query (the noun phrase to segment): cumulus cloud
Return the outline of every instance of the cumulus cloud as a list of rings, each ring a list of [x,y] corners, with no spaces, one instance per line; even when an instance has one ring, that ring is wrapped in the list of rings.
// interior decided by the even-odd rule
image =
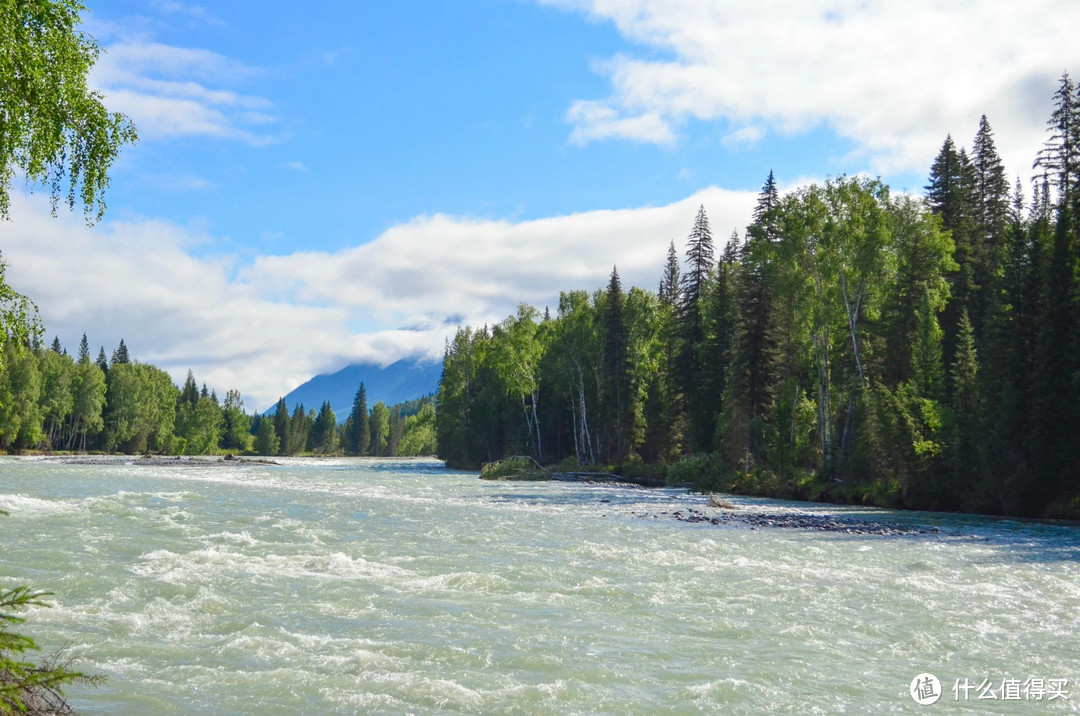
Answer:
[[[273,142],[275,137],[253,128],[273,123],[276,119],[268,112],[273,106],[267,99],[222,88],[222,84],[238,82],[256,75],[257,71],[237,61],[205,49],[177,47],[144,39],[123,39],[108,46],[91,72],[90,84],[102,93],[110,110],[123,112],[134,120],[142,138],[170,138],[190,136],[205,136],[237,140],[255,145]]]
[[[220,390],[240,388],[251,408],[263,408],[311,376],[361,360],[385,363],[419,353],[437,358],[459,323],[490,324],[504,319],[520,301],[555,308],[560,290],[602,288],[615,263],[625,284],[656,288],[670,239],[682,247],[699,204],[706,205],[718,244],[749,219],[755,194],[710,188],[667,206],[584,213],[518,222],[438,215],[424,216],[390,228],[370,243],[337,252],[310,252],[262,256],[250,261],[213,253],[217,240],[198,229],[151,220],[105,221],[89,230],[74,216],[51,217],[47,197],[13,194],[12,222],[5,226],[4,248],[10,284],[38,302],[49,336],[59,334],[70,352],[85,330],[95,351],[102,344],[109,353],[122,337],[137,358],[160,365],[181,382],[190,367],[200,380]]]
[[[670,143],[683,123],[692,119],[795,133],[823,124],[852,141],[874,171],[924,170],[947,132],[966,145],[975,132],[980,114],[986,113],[994,127],[1003,156],[1014,172],[1028,168],[1040,143],[1051,96],[1062,70],[1080,71],[1080,47],[1074,32],[1080,24],[1080,5],[1049,0],[940,3],[936,0],[912,0],[902,3],[867,3],[860,0],[832,0],[822,3],[763,2],[747,3],[731,0],[539,0],[613,23],[624,37],[645,47],[644,58],[619,55],[596,65],[611,81],[610,97],[576,99],[568,112],[574,142],[614,138]]]
[[[502,320],[521,301],[541,307],[556,305],[560,289],[598,289],[605,284],[613,265],[617,265],[624,283],[655,288],[670,239],[681,245],[700,203],[706,206],[719,241],[725,240],[732,228],[743,226],[749,217],[755,194],[709,188],[681,201],[660,207],[597,211],[519,222],[474,219],[444,215],[423,216],[389,229],[371,243],[338,252],[310,252],[260,257],[240,273],[244,280],[262,289],[283,291],[292,300],[313,304],[330,304],[367,311],[379,321],[443,323],[447,317],[461,314],[474,323]]]

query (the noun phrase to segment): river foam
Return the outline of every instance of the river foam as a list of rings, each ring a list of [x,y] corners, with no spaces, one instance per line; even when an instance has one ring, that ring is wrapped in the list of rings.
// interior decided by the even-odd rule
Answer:
[[[427,461],[291,460],[280,466],[65,465],[39,460],[3,460],[0,507],[11,512],[0,538],[5,554],[0,579],[53,590],[56,606],[29,613],[34,636],[48,649],[72,642],[83,667],[108,677],[105,688],[70,690],[76,705],[90,712],[311,713],[646,713],[650,712],[905,713],[914,706],[907,689],[914,675],[930,670],[949,690],[956,679],[1080,678],[1080,538],[1071,526],[728,498],[741,511],[824,520],[876,521],[938,530],[909,536],[831,532],[796,527],[681,522],[675,514],[714,514],[700,495],[608,485],[486,482]],[[1042,706],[1066,712],[1080,701],[1078,693]]]

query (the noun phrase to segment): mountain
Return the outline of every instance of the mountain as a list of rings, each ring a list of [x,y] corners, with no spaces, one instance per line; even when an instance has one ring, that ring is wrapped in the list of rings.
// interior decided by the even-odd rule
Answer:
[[[388,406],[437,392],[442,368],[442,362],[415,358],[406,358],[384,367],[371,363],[359,363],[350,365],[334,373],[317,375],[285,395],[285,401],[291,413],[299,402],[309,409],[313,408],[317,411],[324,401],[329,400],[339,422],[344,422],[351,411],[356,392],[362,380],[365,385],[368,409],[381,401]],[[270,414],[276,409],[272,405],[265,413]]]

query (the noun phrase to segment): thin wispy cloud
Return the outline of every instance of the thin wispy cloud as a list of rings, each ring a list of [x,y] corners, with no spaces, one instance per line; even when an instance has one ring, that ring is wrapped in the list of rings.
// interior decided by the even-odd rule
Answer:
[[[193,5],[172,0],[157,0],[152,4],[158,11],[166,15],[174,15],[188,18],[194,24],[202,24],[220,27],[228,26],[226,22],[203,6]]]
[[[198,136],[237,140],[256,145],[272,143],[277,138],[260,129],[276,121],[271,112],[274,103],[263,97],[242,93],[224,86],[258,75],[259,71],[235,60],[205,49],[177,47],[144,39],[124,39],[109,45],[92,71],[90,79],[92,86],[101,91],[110,110],[123,112],[133,119],[143,139],[155,139]]]

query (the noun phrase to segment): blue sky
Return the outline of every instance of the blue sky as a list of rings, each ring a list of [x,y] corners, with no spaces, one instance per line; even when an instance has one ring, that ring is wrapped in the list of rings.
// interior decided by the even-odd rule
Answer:
[[[239,387],[251,408],[262,408],[310,376],[362,359],[386,362],[415,352],[437,355],[458,322],[500,321],[519,300],[552,305],[561,289],[600,287],[616,262],[625,281],[654,288],[670,239],[681,246],[698,204],[704,204],[719,242],[746,225],[754,196],[771,168],[786,188],[840,173],[878,174],[896,188],[919,191],[946,132],[969,146],[981,113],[988,114],[1009,171],[1027,180],[1060,72],[1080,66],[1080,50],[1069,28],[1080,26],[1080,9],[1050,0],[1023,3],[867,3],[702,2],[687,0],[491,0],[287,3],[90,0],[84,26],[105,50],[91,79],[111,108],[131,115],[142,137],[115,165],[106,221],[87,231],[76,214],[51,218],[41,194],[16,196],[12,221],[0,227],[11,283],[37,301],[49,332],[72,349],[83,332],[109,352],[122,336],[136,357],[167,367],[179,382],[189,368],[219,391]]]

